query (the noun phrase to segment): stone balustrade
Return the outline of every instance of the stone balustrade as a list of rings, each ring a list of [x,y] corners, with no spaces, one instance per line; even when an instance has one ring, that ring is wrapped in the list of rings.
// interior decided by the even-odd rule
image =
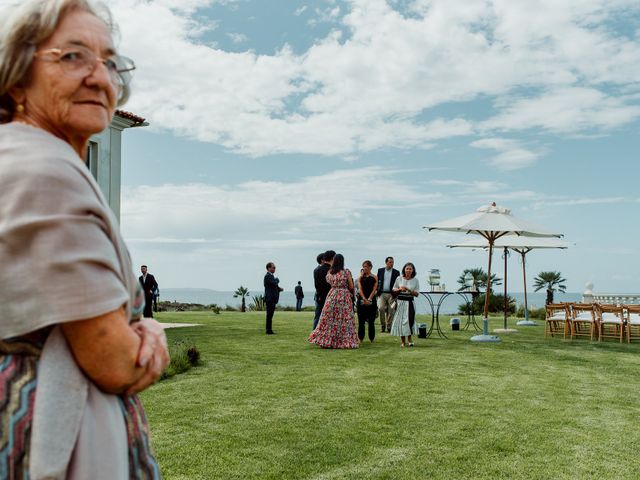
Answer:
[[[586,289],[583,293],[582,300],[583,303],[597,303],[621,305],[640,304],[640,294],[620,293],[593,293],[593,283],[586,283]]]

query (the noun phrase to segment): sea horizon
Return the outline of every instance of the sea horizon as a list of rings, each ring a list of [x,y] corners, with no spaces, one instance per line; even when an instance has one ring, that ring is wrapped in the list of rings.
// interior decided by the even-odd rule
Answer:
[[[234,291],[221,291],[203,288],[160,288],[160,301],[174,301],[184,303],[196,303],[205,305],[214,304],[224,307],[228,305],[236,308],[240,306],[242,299],[233,297]],[[441,307],[441,313],[457,313],[457,306],[464,302],[460,295],[451,295],[444,300]],[[530,309],[544,307],[546,298],[546,292],[527,292],[528,305]],[[582,292],[556,292],[554,296],[555,301],[570,302],[581,301]],[[296,303],[295,294],[291,291],[285,291],[280,294],[279,306],[293,307]],[[303,307],[314,305],[314,291],[304,291]],[[508,292],[508,295],[515,299],[518,307],[524,304],[524,292]],[[420,295],[416,306],[419,311],[428,310],[427,300]],[[250,290],[246,302],[247,306],[251,304],[253,296],[264,294],[263,290]]]

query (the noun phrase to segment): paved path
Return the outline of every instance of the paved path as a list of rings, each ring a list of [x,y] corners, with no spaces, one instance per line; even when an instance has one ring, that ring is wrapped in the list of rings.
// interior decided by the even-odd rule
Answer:
[[[198,326],[203,325],[201,324],[179,323],[160,323],[164,329],[175,328],[187,327]]]

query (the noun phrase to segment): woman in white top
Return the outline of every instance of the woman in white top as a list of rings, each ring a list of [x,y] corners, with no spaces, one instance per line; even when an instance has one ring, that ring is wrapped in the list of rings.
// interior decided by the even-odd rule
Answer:
[[[396,279],[392,291],[397,297],[397,305],[391,329],[391,335],[401,337],[401,347],[405,347],[408,343],[408,347],[413,347],[412,334],[416,334],[414,298],[419,295],[419,283],[416,274],[415,266],[410,261],[403,266],[402,275]]]

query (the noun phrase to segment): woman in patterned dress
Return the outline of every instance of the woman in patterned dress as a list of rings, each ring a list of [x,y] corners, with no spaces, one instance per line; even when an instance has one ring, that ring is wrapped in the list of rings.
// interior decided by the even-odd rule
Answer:
[[[331,287],[326,299],[317,327],[310,335],[308,341],[324,348],[340,349],[359,348],[355,328],[353,306],[354,299],[353,295],[354,289],[353,279],[350,271],[344,268],[344,257],[340,254],[336,254],[333,261],[332,266],[326,278]]]
[[[416,328],[415,317],[414,298],[418,296],[419,292],[419,283],[416,274],[415,266],[410,261],[403,266],[402,275],[397,278],[392,290],[397,297],[397,305],[391,329],[391,336],[401,336],[401,347],[405,347],[408,343],[408,347],[413,347],[412,335],[417,333]]]
[[[133,61],[118,55],[113,39],[114,26],[107,7],[90,0],[24,0],[10,3],[0,14],[0,273],[0,479],[159,479],[159,468],[151,452],[145,414],[136,394],[157,380],[168,363],[166,339],[161,325],[151,318],[141,318],[144,299],[114,215],[84,162],[90,137],[108,128],[115,110],[127,100]]]

